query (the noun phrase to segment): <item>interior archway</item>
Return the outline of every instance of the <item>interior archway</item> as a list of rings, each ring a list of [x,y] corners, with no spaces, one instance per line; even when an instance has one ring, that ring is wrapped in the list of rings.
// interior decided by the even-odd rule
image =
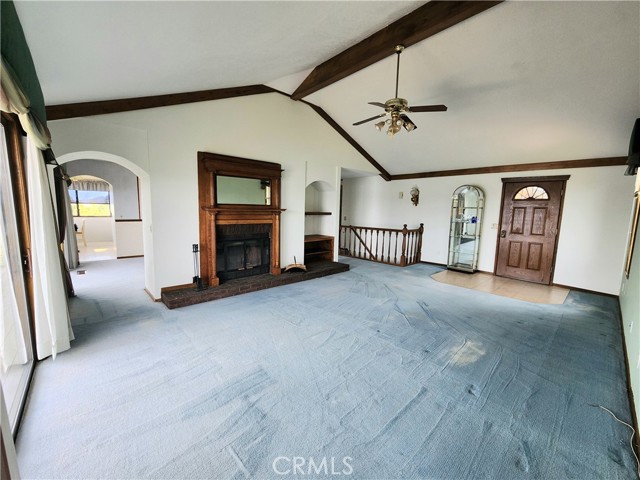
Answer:
[[[148,173],[138,165],[131,161],[123,157],[105,152],[95,151],[79,151],[62,155],[57,158],[58,163],[63,164],[77,160],[94,160],[112,162],[125,168],[138,177],[139,181],[140,205],[140,214],[142,221],[142,233],[144,256],[145,288],[147,292],[154,292],[155,287],[154,278],[154,269],[153,242],[151,230],[152,220],[152,215],[150,191],[150,177]]]
[[[86,261],[114,260],[117,258],[115,200],[113,183],[93,169],[84,165],[84,161],[79,160],[67,163],[67,173],[71,180],[68,190],[71,203],[71,211],[76,234],[78,258],[81,264]],[[124,172],[137,182],[138,177],[128,170],[114,164],[108,163],[111,168],[117,168]],[[72,268],[72,260],[68,259],[70,268]],[[67,254],[67,248],[65,244],[65,257]],[[101,165],[103,162],[94,162]]]

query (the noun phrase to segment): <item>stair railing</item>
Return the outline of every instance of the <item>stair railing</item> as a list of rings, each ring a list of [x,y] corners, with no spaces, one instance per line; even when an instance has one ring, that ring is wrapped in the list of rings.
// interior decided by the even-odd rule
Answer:
[[[341,225],[340,229],[339,248],[340,255],[348,256],[401,267],[419,263],[421,258],[422,236],[424,229],[423,224],[414,229],[408,229],[406,223],[402,229],[398,229],[345,225]]]

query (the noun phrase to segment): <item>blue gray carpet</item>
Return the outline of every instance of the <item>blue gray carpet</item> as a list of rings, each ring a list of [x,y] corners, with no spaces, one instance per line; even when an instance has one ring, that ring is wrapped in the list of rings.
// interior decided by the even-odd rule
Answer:
[[[607,407],[628,423],[630,418],[616,300],[607,297],[572,291],[563,306],[534,304],[442,284],[428,277],[439,269],[421,264],[402,269],[347,258],[351,272],[171,311],[147,298],[142,289],[142,266],[139,259],[89,263],[86,277],[74,277],[79,297],[71,302],[76,339],[68,352],[39,363],[16,446],[23,478],[155,478],[161,479],[331,478],[515,479],[635,479],[635,463],[628,442],[630,431],[594,404]]]

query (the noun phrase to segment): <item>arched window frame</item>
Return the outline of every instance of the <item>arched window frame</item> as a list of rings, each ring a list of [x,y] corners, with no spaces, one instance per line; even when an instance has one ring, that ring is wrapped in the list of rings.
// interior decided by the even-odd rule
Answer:
[[[549,200],[549,196],[547,191],[544,188],[537,185],[529,185],[522,188],[516,192],[513,198],[514,201],[530,201]],[[522,195],[519,199],[518,197],[522,194]],[[527,195],[526,197],[523,195]]]

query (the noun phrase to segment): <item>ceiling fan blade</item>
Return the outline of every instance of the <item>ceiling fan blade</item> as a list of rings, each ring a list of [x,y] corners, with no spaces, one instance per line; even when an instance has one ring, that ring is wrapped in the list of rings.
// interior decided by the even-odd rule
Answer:
[[[401,114],[400,117],[403,121],[403,127],[409,132],[410,132],[418,128],[416,124],[412,121],[411,121],[407,115]]]
[[[421,112],[436,112],[447,111],[447,107],[444,105],[427,105],[425,106],[410,106],[409,109],[410,112],[414,112],[418,113]]]
[[[382,114],[377,115],[364,120],[358,121],[360,122],[353,123],[354,126],[360,125],[379,118],[387,115],[386,113],[382,113]]]
[[[384,103],[378,102],[368,102],[368,104],[381,107],[381,108],[385,108],[387,107]]]

